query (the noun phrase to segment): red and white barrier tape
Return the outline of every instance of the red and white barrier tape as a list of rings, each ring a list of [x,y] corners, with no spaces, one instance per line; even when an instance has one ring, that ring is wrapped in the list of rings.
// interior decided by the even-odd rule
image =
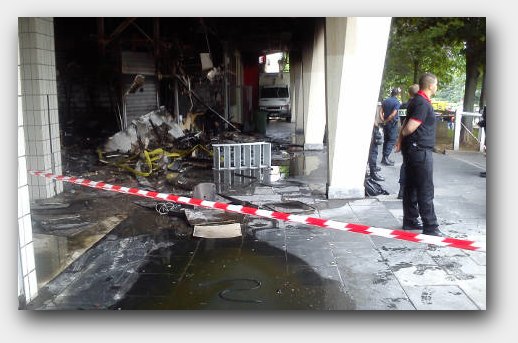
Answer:
[[[413,242],[431,244],[439,246],[447,246],[461,249],[479,251],[485,252],[486,247],[485,243],[446,237],[440,237],[408,232],[407,231],[386,229],[357,224],[340,222],[332,220],[260,209],[255,208],[210,201],[194,198],[184,197],[166,193],[160,193],[115,185],[108,184],[104,182],[52,174],[39,171],[29,171],[31,174],[61,181],[98,189],[134,195],[153,199],[197,206],[262,217],[320,227],[391,238]]]

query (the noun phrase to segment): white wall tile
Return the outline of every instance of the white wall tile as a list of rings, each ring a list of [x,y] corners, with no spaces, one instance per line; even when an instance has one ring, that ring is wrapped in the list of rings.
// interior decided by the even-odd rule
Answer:
[[[36,33],[35,36],[35,41],[36,45],[35,47],[39,49],[46,49],[44,37],[45,36],[40,33]]]
[[[24,235],[27,242],[29,242],[33,241],[32,228],[31,216],[30,214],[23,216],[24,226]]]
[[[60,153],[55,153],[55,168],[56,174],[61,175],[62,173],[61,155]]]
[[[48,126],[42,126],[41,128],[41,132],[42,140],[45,141],[50,139],[49,128]],[[45,152],[44,153],[45,155]]]
[[[31,71],[31,79],[36,80],[41,78],[40,73],[40,66],[36,64],[32,64],[30,65]]]
[[[29,184],[33,185],[37,185],[38,184],[38,180],[40,177],[41,176],[37,176],[30,174],[28,174]],[[35,170],[36,170],[36,168],[32,169]]]
[[[27,185],[27,181],[26,162],[26,158],[24,157],[19,157],[18,160],[18,187],[20,187],[26,185]]]
[[[46,34],[47,28],[45,24],[45,21],[40,18],[36,18],[34,22],[35,33],[36,32],[40,34]]]
[[[51,137],[53,140],[57,138],[59,138],[59,124],[54,120],[57,118],[54,118],[55,115],[52,110],[51,113],[51,120],[53,124],[51,126]],[[53,148],[54,150],[54,147]]]
[[[27,158],[28,164],[28,170],[35,171],[39,170],[38,167],[38,163],[37,165],[38,158],[35,156],[30,156]],[[30,185],[37,185],[38,183],[38,179],[39,177],[32,175],[30,175],[29,182]]]
[[[28,65],[21,65],[21,75],[22,79],[31,79],[31,70],[30,65],[26,64]]]
[[[18,203],[18,218],[24,217],[23,216],[23,211],[22,198],[20,194],[20,189],[18,189],[18,199],[17,197]]]
[[[18,20],[18,27],[19,33],[24,33],[28,32],[28,23],[27,18],[21,17],[19,17]]]
[[[30,290],[29,275],[23,273],[23,269],[22,268],[22,272],[24,276],[23,278],[24,288],[27,302],[28,301],[30,301],[32,299],[30,295]],[[22,265],[23,267],[23,264]]]
[[[29,63],[28,57],[25,51],[27,49],[21,49],[20,47],[19,52],[19,60],[18,65],[25,64]]]
[[[21,68],[19,64],[17,67],[17,94],[19,97],[22,93],[21,84]]]
[[[38,294],[37,279],[36,271],[34,270],[30,272],[28,276],[29,280],[30,294],[28,295],[30,298],[30,300],[34,299]]]
[[[30,141],[31,140],[30,136],[31,138],[31,134],[32,132],[30,131],[31,126],[30,125],[26,125],[24,126],[23,127],[25,136],[27,141]],[[26,149],[29,150],[29,148]],[[29,153],[28,153],[29,155],[31,154]]]
[[[36,57],[37,51],[37,49],[26,49],[29,58],[28,63],[29,64],[37,64],[38,62],[37,55]]]
[[[25,245],[28,241],[25,238],[24,219],[24,217],[20,217],[22,218],[18,218],[19,242],[20,247]]]
[[[45,49],[49,51],[53,50],[52,49],[52,47],[51,43],[54,39],[53,35],[52,37],[52,32],[48,31],[46,32],[45,43]]]
[[[41,171],[45,170],[45,166],[43,160],[43,159],[38,157],[37,160],[37,166],[38,170],[42,170]],[[38,177],[40,178],[40,183],[41,185],[41,181],[42,177]]]
[[[17,187],[19,188],[24,185],[22,182],[21,176],[22,172],[20,169],[20,158],[18,158],[18,162],[17,179]]]
[[[25,125],[34,125],[34,121],[32,111],[25,108],[26,105],[24,104],[23,118],[24,124]],[[24,103],[26,103],[26,100],[27,96],[24,96]]]
[[[27,258],[26,245],[20,248],[20,254],[22,266],[22,271],[23,275],[28,275],[29,269],[28,271],[27,262]]]
[[[35,147],[34,143],[36,140],[36,126],[32,125],[27,125],[23,127],[25,131],[25,140],[28,142],[32,142],[32,146],[33,145],[31,148],[32,152],[31,155],[34,155],[36,150]]]
[[[18,129],[18,157],[26,155],[25,154],[25,138],[23,126],[19,126]]]
[[[25,32],[19,32],[18,35],[18,39],[19,49],[26,49],[27,47],[27,38],[28,34]]]
[[[43,151],[43,145],[41,140],[37,140],[35,145],[36,147],[36,157],[40,157],[44,154]],[[40,127],[34,127],[34,131],[39,133],[41,132],[38,128]],[[40,133],[39,139],[41,139],[41,135]]]
[[[24,106],[24,110],[28,111],[32,111],[33,109],[32,96],[30,95],[25,95],[23,98]]]
[[[34,17],[27,17],[28,27],[28,32],[34,33],[35,31],[36,33],[36,18]]]
[[[51,155],[50,154],[46,154],[45,156],[44,154],[44,161],[46,168],[52,168],[51,157]]]
[[[29,213],[30,213],[30,206],[29,193],[28,186],[22,186],[19,190],[18,194],[21,200],[21,205],[22,209],[21,216],[23,216]]]
[[[43,126],[31,126],[30,129],[32,130],[28,131],[31,133],[30,139],[34,141],[39,142],[43,140],[44,138],[43,133],[43,129],[42,131]],[[37,155],[39,155],[43,154],[43,152],[42,148],[37,147],[41,144],[36,143],[37,151]]]
[[[18,126],[23,126],[24,121],[23,120],[23,101],[22,96],[18,96],[17,99],[18,104],[17,108],[18,116]]]
[[[35,145],[34,141],[28,141],[26,145],[26,152],[27,156],[34,156],[35,154]],[[27,166],[29,166],[29,164],[27,161]]]
[[[56,93],[53,94],[56,94],[51,97],[50,98],[51,109],[53,110],[57,118],[58,116],[58,104],[57,97]],[[54,90],[56,90],[56,81],[52,81],[53,83]]]
[[[56,185],[57,191],[58,193],[62,193],[63,191],[63,182],[57,182]],[[56,169],[56,173],[59,175],[61,175],[61,171],[60,170],[58,174],[58,172]]]
[[[21,90],[23,95],[31,95],[33,91],[32,88],[32,81],[30,80],[23,80],[20,82],[21,86]]]
[[[54,185],[52,184],[47,184],[46,187],[46,195],[47,197],[51,197],[55,195],[54,189]]]
[[[42,120],[41,109],[36,109],[38,110],[32,110],[31,115],[32,120],[33,122],[29,125],[38,126],[42,125]],[[31,97],[34,102],[37,96],[32,96],[34,97]]]
[[[50,144],[50,140],[48,139],[44,140],[43,140],[41,145],[42,147],[42,153],[40,157],[43,157],[50,154],[50,148],[51,150]],[[48,134],[48,128],[44,127],[42,127],[43,131],[42,134],[44,134],[46,133],[48,137]],[[46,162],[45,165],[47,166]]]
[[[40,97],[39,95],[40,106],[40,110],[39,117],[41,118],[40,125],[41,125],[45,126],[49,124],[49,119],[47,107],[47,100],[45,95],[41,95]]]
[[[44,185],[42,186],[40,185],[39,187],[38,185],[40,197],[45,199],[46,198],[48,197],[47,186],[48,185]]]
[[[34,244],[32,241],[26,245],[27,263],[27,267],[29,271],[34,270],[35,268],[34,248]]]
[[[39,188],[36,183],[33,187],[32,185],[31,188],[33,191],[33,197],[30,199],[35,200],[40,199],[43,197],[40,195]]]

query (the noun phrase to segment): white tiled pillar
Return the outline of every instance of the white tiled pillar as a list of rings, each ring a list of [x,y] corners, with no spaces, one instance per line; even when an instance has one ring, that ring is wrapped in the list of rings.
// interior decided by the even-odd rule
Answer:
[[[324,146],[323,142],[326,123],[326,110],[325,53],[325,26],[320,22],[316,24],[313,42],[311,49],[306,49],[303,53],[303,65],[304,91],[305,95],[304,102],[305,117],[304,134],[304,150],[322,150]]]
[[[30,170],[41,170],[57,174],[62,173],[57,97],[53,18],[46,18],[27,17],[18,19],[19,35],[19,49],[20,59],[19,63],[21,83],[21,107],[23,115],[23,130],[25,135],[27,167]],[[63,183],[30,175],[28,180],[30,197],[34,200],[52,197],[63,190]]]
[[[27,178],[25,140],[23,121],[21,86],[21,82],[20,75],[21,71],[20,64],[20,57],[18,53],[18,136],[18,232],[18,297],[24,297],[23,301],[28,302],[34,298],[37,294],[37,281],[35,267],[34,250],[34,246],[32,234],[32,227],[30,210],[29,189]]]
[[[327,98],[327,107],[329,154],[328,165],[328,199],[337,199],[360,198],[365,196],[364,183],[366,165],[384,65],[387,45],[390,28],[391,18],[375,17],[357,17],[339,18],[326,18]]]

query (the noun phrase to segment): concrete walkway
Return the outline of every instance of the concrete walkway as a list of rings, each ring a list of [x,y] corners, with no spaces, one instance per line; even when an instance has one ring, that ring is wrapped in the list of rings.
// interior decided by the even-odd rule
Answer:
[[[401,287],[409,297],[416,309],[486,309],[486,254],[451,248],[433,247],[420,248],[421,244],[402,244],[398,242],[390,242],[373,238],[377,249],[387,262]],[[479,176],[480,171],[485,171],[486,159],[480,152],[450,152],[445,155],[441,154],[434,154],[435,209],[442,232],[451,237],[486,242],[486,179]],[[377,197],[382,208],[397,221],[397,228],[401,225],[403,216],[401,200],[397,199],[399,171],[401,164],[401,154],[395,154],[395,167],[383,167],[381,172],[387,180],[380,183],[392,194]],[[369,217],[369,225],[381,225],[384,221],[381,214],[379,218]]]

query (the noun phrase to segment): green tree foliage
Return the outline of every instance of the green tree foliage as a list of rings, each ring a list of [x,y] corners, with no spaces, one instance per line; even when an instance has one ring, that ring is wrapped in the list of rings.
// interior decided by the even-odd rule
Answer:
[[[464,71],[465,59],[462,51],[464,47],[461,41],[447,41],[442,42],[441,38],[448,32],[448,25],[440,24],[433,18],[400,18],[396,17],[392,22],[388,46],[380,98],[386,97],[391,88],[398,86],[405,90],[412,84],[417,83],[420,75],[425,72],[431,72],[437,75],[440,81],[441,87],[448,85],[457,80]],[[451,102],[457,102],[461,99],[448,99]],[[407,95],[405,91],[403,95],[404,101]]]
[[[456,103],[462,102],[463,112],[474,112],[476,101],[481,108],[485,105],[486,53],[486,19],[482,17],[405,18],[393,18],[390,34],[382,86],[380,90],[380,99],[386,96],[392,87],[399,86],[405,89],[411,84],[416,82],[420,74],[424,72],[431,72],[437,75],[439,79],[439,95],[444,100]],[[464,117],[461,133],[462,141],[467,141],[468,135],[467,130],[472,130],[472,122],[471,117]],[[464,81],[462,98],[458,98],[460,76]],[[403,101],[407,95],[403,93]]]
[[[437,18],[433,19],[432,24],[438,27],[446,28],[443,35],[436,38],[435,41],[438,44],[454,44],[463,43],[463,48],[462,52],[466,59],[465,70],[465,89],[463,101],[463,110],[466,112],[474,112],[477,99],[481,108],[485,103],[485,93],[486,49],[486,19],[483,17],[464,17],[460,18]],[[472,117],[464,116],[462,119],[463,126],[461,129],[461,142],[467,143],[470,136],[468,132],[473,130]],[[481,91],[476,90],[481,84]]]
[[[465,17],[461,18],[436,18],[431,21],[437,27],[445,27],[443,36],[439,36],[434,40],[438,44],[457,44],[461,43],[463,47],[462,52],[466,59],[465,70],[466,82],[465,82],[464,111],[473,111],[476,97],[477,87],[480,83],[480,76],[485,74],[486,56],[486,21],[484,17]]]

